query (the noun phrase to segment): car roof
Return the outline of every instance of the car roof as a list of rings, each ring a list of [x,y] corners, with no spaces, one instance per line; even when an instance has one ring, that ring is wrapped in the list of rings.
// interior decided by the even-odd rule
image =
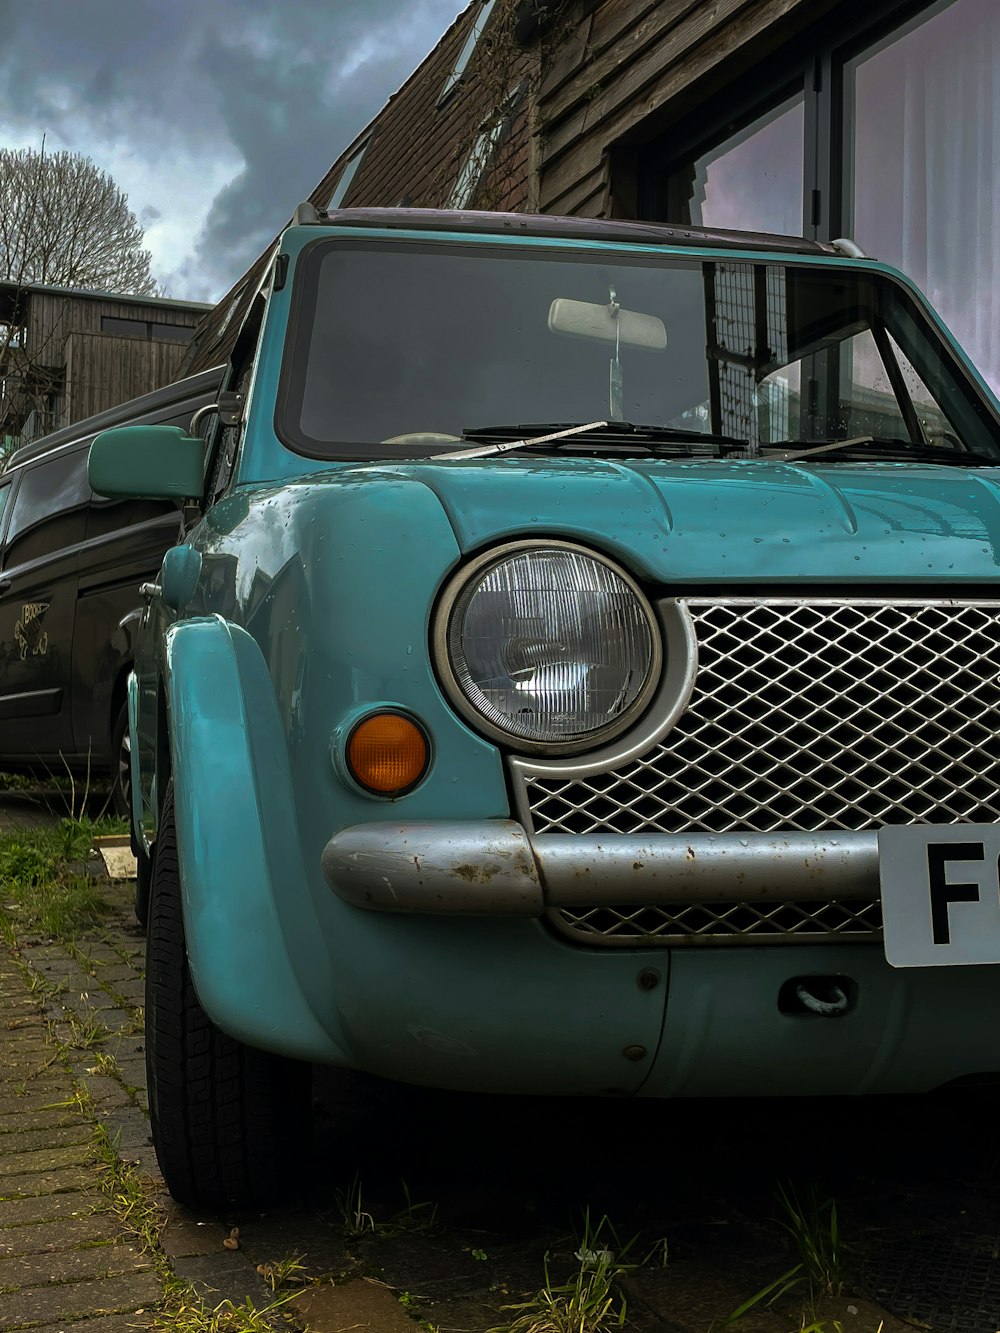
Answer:
[[[779,252],[841,258],[846,252],[835,243],[820,242],[797,236],[661,223],[561,217],[554,215],[404,208],[350,208],[324,213],[307,204],[296,210],[294,222],[300,225],[340,227],[375,227],[392,229],[473,232],[497,235],[535,236],[556,239],[577,239],[615,243]]]
[[[71,446],[80,443],[101,431],[161,412],[173,405],[214,393],[218,390],[225,367],[220,365],[170,384],[98,414],[67,426],[20,447],[11,454],[4,464],[2,472],[6,473],[58,448]]]

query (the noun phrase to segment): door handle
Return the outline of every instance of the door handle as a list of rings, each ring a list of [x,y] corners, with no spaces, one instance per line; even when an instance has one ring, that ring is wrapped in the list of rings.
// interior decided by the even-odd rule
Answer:
[[[0,579],[0,595],[10,589],[13,581],[9,579]]]

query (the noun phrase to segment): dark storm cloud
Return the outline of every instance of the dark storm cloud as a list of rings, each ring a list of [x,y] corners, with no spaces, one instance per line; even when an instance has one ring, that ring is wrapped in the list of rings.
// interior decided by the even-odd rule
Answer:
[[[191,251],[183,266],[183,285],[189,295],[217,296],[249,265],[340,153],[423,58],[464,5],[463,0],[275,0],[34,0],[29,4],[0,0],[0,116],[16,129],[46,131],[61,143],[86,152],[86,135],[155,162],[166,150],[203,163],[243,160],[233,179],[218,193],[202,230],[193,221]],[[183,182],[165,180],[165,197],[145,204],[161,213],[184,208]]]

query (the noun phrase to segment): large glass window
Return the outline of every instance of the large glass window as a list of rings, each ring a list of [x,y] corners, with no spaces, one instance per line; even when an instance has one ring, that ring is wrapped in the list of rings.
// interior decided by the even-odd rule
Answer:
[[[781,49],[718,99],[714,128],[709,105],[642,151],[639,183],[640,215],[669,222],[804,234],[822,240],[851,236],[869,253],[900,267],[922,287],[996,391],[1000,392],[1000,5],[994,0],[942,0],[904,5],[897,0],[856,0],[810,28],[792,47]],[[794,70],[803,92],[780,101]],[[733,105],[743,108],[734,126]]]
[[[895,31],[845,64],[845,91],[847,212],[851,233],[870,252],[900,267],[919,283],[997,390],[1000,384],[1000,9],[995,0],[952,0],[923,12],[910,28]]]
[[[697,225],[801,235],[803,211],[804,95],[798,92],[672,174],[667,183],[669,220]]]

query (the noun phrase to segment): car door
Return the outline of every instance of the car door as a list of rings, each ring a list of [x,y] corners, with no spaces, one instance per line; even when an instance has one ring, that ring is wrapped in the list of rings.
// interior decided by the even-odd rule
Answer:
[[[70,696],[73,636],[80,550],[84,538],[89,488],[86,480],[86,451],[56,451],[24,466],[14,493],[0,560],[0,761],[37,761],[55,770],[63,757],[74,758]]]

